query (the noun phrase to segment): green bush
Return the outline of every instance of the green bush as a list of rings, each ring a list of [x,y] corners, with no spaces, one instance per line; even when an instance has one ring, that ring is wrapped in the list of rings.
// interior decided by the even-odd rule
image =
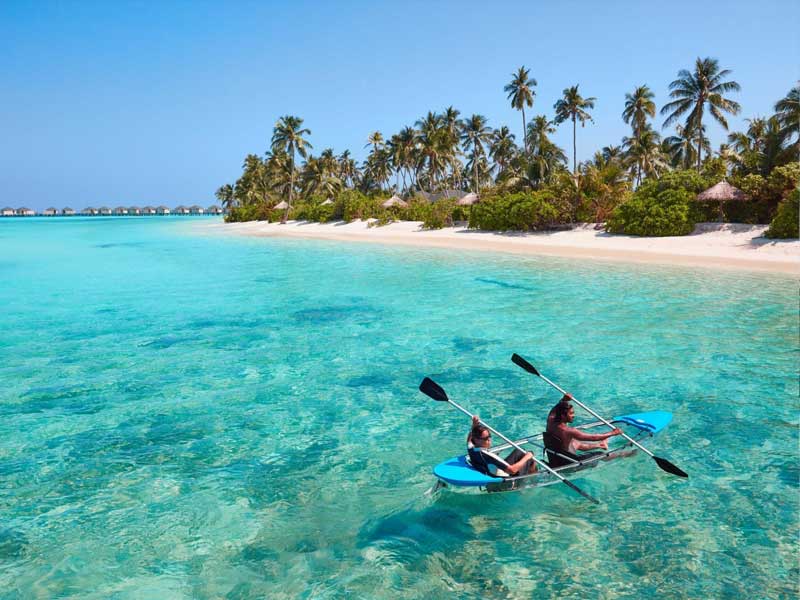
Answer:
[[[532,231],[544,228],[556,222],[558,218],[558,210],[550,203],[553,199],[552,194],[544,191],[538,192],[521,192],[488,198],[471,207],[469,218],[469,228],[499,231],[517,230],[522,231]]]
[[[692,206],[694,194],[686,190],[666,189],[652,196],[655,186],[649,188],[644,192],[639,191],[646,186],[641,186],[629,201],[617,207],[613,212],[607,223],[608,232],[642,236],[674,236],[687,235],[693,231],[696,221],[696,215]]]
[[[384,209],[380,206],[380,201],[374,198],[367,196],[356,190],[348,190],[341,193],[337,201],[341,203],[342,214],[341,219],[349,222],[357,219],[380,218]]]
[[[225,218],[225,222],[241,222],[258,220],[270,222],[274,218],[271,218],[271,210],[265,203],[257,203],[247,205],[239,206],[231,208]]]
[[[774,218],[765,234],[767,238],[778,239],[797,239],[800,235],[798,221],[800,218],[800,191],[795,190],[784,200],[779,204]]]
[[[446,226],[451,226],[453,223],[453,214],[455,207],[455,201],[451,199],[443,199],[431,204],[428,213],[423,220],[423,228],[428,229],[440,229]]]

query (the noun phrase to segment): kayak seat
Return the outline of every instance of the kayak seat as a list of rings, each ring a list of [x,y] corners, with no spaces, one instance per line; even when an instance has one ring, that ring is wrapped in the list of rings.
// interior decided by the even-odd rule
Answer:
[[[605,453],[601,451],[594,451],[585,453],[578,455],[568,451],[561,450],[560,440],[555,436],[547,432],[543,432],[542,437],[544,445],[544,454],[550,467],[555,468],[567,465],[576,464],[572,461],[576,462]]]
[[[573,464],[568,458],[578,462],[581,458],[570,452],[561,449],[560,441],[556,436],[545,431],[542,435],[544,446],[544,455],[550,468],[556,468],[566,465]]]

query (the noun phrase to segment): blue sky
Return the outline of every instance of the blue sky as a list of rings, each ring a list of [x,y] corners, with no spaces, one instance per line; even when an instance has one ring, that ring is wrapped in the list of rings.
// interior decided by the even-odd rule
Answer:
[[[487,116],[492,127],[508,124],[519,137],[522,117],[508,105],[503,89],[515,69],[524,64],[538,81],[534,108],[527,113],[553,115],[553,105],[565,87],[578,83],[584,95],[598,98],[593,123],[578,132],[578,158],[582,160],[604,145],[617,144],[629,130],[620,117],[626,92],[645,82],[655,91],[658,108],[667,101],[667,87],[681,68],[690,68],[696,57],[716,57],[741,85],[742,115],[731,119],[731,129],[742,128],[745,118],[770,114],[773,106],[800,77],[800,2],[755,2],[503,2],[491,7],[483,2],[163,2],[57,2],[4,0],[0,5],[0,131],[0,204],[36,208],[90,205],[212,203],[215,188],[237,178],[244,155],[266,151],[276,118],[288,113],[304,117],[316,153],[328,147],[364,158],[367,134],[376,129],[388,136],[431,111],[453,105],[465,116],[476,112]],[[571,129],[563,124],[555,140],[571,154]],[[715,145],[724,140],[725,132],[715,125],[708,131]]]

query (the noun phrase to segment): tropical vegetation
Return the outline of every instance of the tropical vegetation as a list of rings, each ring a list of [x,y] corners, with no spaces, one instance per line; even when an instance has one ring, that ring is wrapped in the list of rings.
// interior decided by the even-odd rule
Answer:
[[[399,219],[421,221],[430,228],[462,222],[479,229],[529,231],[563,226],[577,222],[602,222],[609,231],[637,235],[682,235],[691,232],[698,221],[719,219],[721,206],[696,202],[697,193],[724,179],[747,194],[748,202],[727,202],[721,212],[726,220],[751,223],[773,223],[769,235],[797,231],[786,224],[797,223],[797,188],[800,181],[800,84],[775,103],[773,115],[749,117],[743,131],[729,131],[726,141],[714,150],[706,134],[711,121],[728,130],[727,116],[740,114],[742,108],[731,96],[741,89],[730,69],[722,68],[715,58],[698,58],[692,68],[680,70],[669,86],[671,99],[658,110],[655,94],[645,82],[620,98],[621,119],[630,126],[630,134],[596,151],[590,160],[577,161],[577,128],[593,122],[592,111],[599,99],[584,95],[578,84],[565,88],[550,114],[526,114],[533,107],[538,83],[524,66],[515,71],[503,91],[511,106],[521,112],[522,130],[516,134],[507,124],[494,128],[483,114],[462,115],[454,106],[429,112],[391,136],[375,130],[365,138],[366,159],[358,163],[347,150],[337,154],[330,147],[312,155],[311,131],[299,116],[283,115],[275,124],[268,153],[246,155],[238,180],[221,186],[215,193],[231,221],[301,219],[315,221],[373,219],[377,225]],[[570,123],[572,132],[571,165],[566,151],[551,139],[558,125]],[[383,208],[382,204],[392,194],[402,195],[408,206]],[[469,192],[479,195],[479,203],[462,207],[455,201]],[[653,120],[659,112],[665,119],[659,131]]]

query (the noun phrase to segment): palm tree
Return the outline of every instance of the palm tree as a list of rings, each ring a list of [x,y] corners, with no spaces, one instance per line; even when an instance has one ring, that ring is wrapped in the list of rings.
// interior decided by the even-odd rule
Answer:
[[[563,89],[563,98],[557,101],[554,106],[556,113],[554,123],[559,124],[571,119],[573,126],[573,171],[577,181],[576,141],[576,124],[579,120],[583,128],[586,120],[593,121],[587,110],[594,109],[596,98],[592,97],[584,99],[580,94],[578,90],[578,84],[569,88]]]
[[[784,142],[789,142],[794,135],[799,137],[794,143],[794,153],[796,155],[800,146],[800,85],[792,88],[785,97],[777,102],[774,108],[778,119],[782,129],[781,134]]]
[[[215,197],[219,200],[223,208],[228,209],[232,208],[234,206],[235,202],[234,190],[233,186],[229,184],[226,184],[217,189],[215,193]]]
[[[452,136],[441,115],[429,111],[425,117],[417,121],[415,125],[418,129],[417,148],[416,156],[417,160],[416,169],[423,174],[428,187],[432,190],[436,187],[439,180],[439,175],[444,173],[447,165],[450,164],[450,157],[453,152]]]
[[[784,137],[779,117],[776,115],[768,119],[760,118],[748,119],[748,128],[746,132],[734,132],[728,136],[728,141],[733,152],[731,156],[735,168],[742,174],[755,173],[767,177],[772,170],[784,162],[788,162],[792,158],[785,153],[783,145]]]
[[[329,170],[324,157],[316,158],[309,156],[304,167],[302,175],[302,186],[306,196],[319,195],[329,198],[334,197],[341,190],[342,182],[333,172]]]
[[[354,185],[359,173],[355,160],[351,158],[349,150],[345,150],[337,159],[338,165],[338,178],[345,184]]]
[[[487,119],[482,115],[474,114],[462,124],[461,135],[461,141],[466,152],[472,151],[472,160],[474,187],[475,193],[479,194],[479,190],[478,169],[480,160],[486,156],[484,145],[490,142],[492,131],[487,125]]]
[[[528,125],[527,135],[529,151],[527,158],[527,167],[528,179],[533,187],[537,187],[543,183],[550,180],[553,174],[559,171],[566,162],[567,158],[562,149],[551,140],[549,135],[555,133],[556,129],[550,121],[543,115],[537,115]]]
[[[372,150],[364,164],[365,181],[367,185],[368,189],[373,189],[376,185],[378,189],[383,189],[387,185],[390,178],[392,169],[391,155],[388,149],[379,147]]]
[[[640,132],[644,130],[647,125],[647,117],[655,117],[656,107],[653,100],[654,94],[647,85],[642,85],[634,89],[634,93],[625,95],[625,106],[622,115],[624,122],[632,125],[633,133],[634,137],[639,137]]]
[[[705,135],[705,124],[696,132],[688,131],[683,127],[677,124],[676,129],[676,135],[665,138],[661,144],[662,153],[667,156],[672,167],[686,169],[690,168],[696,161],[697,150],[695,144],[707,153],[711,153],[711,147],[709,139]]]
[[[311,134],[310,130],[302,127],[303,119],[295,116],[284,116],[279,119],[273,130],[272,143],[273,151],[283,151],[288,155],[290,176],[288,202],[281,222],[285,223],[288,217],[289,207],[292,203],[295,173],[295,153],[299,153],[301,157],[306,158],[308,149],[312,148],[311,144],[303,137]]]
[[[535,90],[531,89],[537,85],[537,81],[533,78],[529,78],[530,70],[522,66],[516,73],[512,73],[512,81],[504,87],[504,91],[508,94],[507,99],[511,100],[511,106],[516,109],[522,111],[523,129],[523,138],[528,127],[525,118],[525,106],[532,107],[535,94]],[[525,151],[528,152],[527,141],[525,139]]]
[[[490,144],[489,155],[496,164],[498,172],[497,177],[501,178],[508,165],[518,151],[514,141],[515,137],[510,131],[507,126],[502,126],[500,129],[493,132]]]
[[[371,146],[373,151],[384,147],[384,140],[383,135],[378,131],[370,133],[367,139],[367,144],[365,144],[364,148]]]
[[[658,177],[661,172],[667,168],[667,164],[662,155],[660,144],[660,135],[647,125],[637,136],[623,138],[623,145],[626,151],[627,163],[635,173],[635,179],[637,186],[641,183],[642,176],[649,177]]]
[[[701,60],[698,56],[693,73],[685,70],[678,71],[678,78],[670,84],[670,97],[675,99],[661,108],[661,115],[669,114],[662,126],[666,127],[677,121],[681,116],[687,113],[684,130],[695,132],[703,127],[702,119],[707,105],[713,118],[727,131],[728,125],[723,113],[738,114],[741,106],[732,100],[725,98],[724,94],[740,90],[740,85],[734,81],[724,81],[731,71],[727,69],[720,69],[717,59],[707,58]],[[697,154],[697,171],[701,169],[702,147],[698,141]]]

